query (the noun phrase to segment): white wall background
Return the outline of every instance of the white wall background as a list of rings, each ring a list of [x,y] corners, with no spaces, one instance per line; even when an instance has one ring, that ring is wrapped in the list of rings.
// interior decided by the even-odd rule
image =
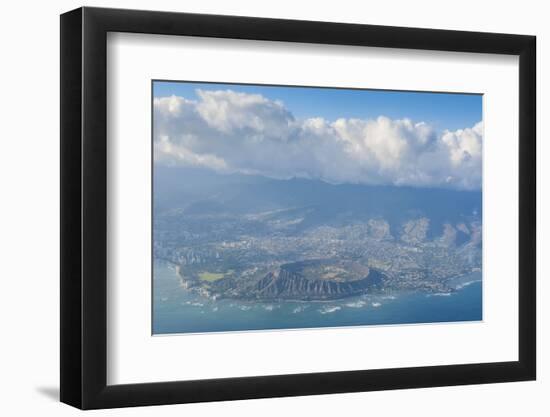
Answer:
[[[3,284],[0,301],[0,322],[2,333],[0,348],[0,409],[3,415],[75,415],[78,411],[57,402],[58,391],[59,229],[58,213],[59,207],[59,14],[82,5],[79,1],[63,0],[53,3],[32,1],[4,3],[0,22],[1,62],[0,118],[1,122],[0,181],[2,200],[0,207],[0,258]],[[532,0],[493,3],[468,0],[458,2],[389,0],[366,3],[350,0],[334,2],[283,0],[264,2],[249,0],[208,0],[181,2],[173,0],[157,0],[88,1],[86,5],[97,6],[243,15],[466,30],[533,34],[538,36],[538,123],[539,198],[538,247],[539,379],[535,382],[292,398],[98,411],[95,415],[165,416],[186,413],[195,416],[270,416],[312,414],[323,416],[347,413],[424,416],[511,415],[547,416],[550,412],[547,396],[550,391],[550,361],[547,357],[550,341],[550,302],[543,303],[550,295],[550,287],[546,279],[550,271],[550,222],[540,214],[550,209],[550,191],[542,189],[550,180],[550,168],[541,164],[550,158],[550,148],[542,139],[549,134],[550,125],[543,117],[550,91],[544,72],[549,73],[550,33],[543,2]]]

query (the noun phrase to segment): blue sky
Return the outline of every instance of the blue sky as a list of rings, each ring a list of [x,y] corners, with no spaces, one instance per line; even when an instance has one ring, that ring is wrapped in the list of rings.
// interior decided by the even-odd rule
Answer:
[[[461,129],[473,126],[482,119],[482,95],[478,94],[435,93],[376,90],[360,90],[325,88],[290,87],[228,84],[155,81],[153,86],[154,90],[154,97],[180,96],[193,100],[197,99],[195,90],[231,90],[244,93],[259,94],[269,99],[282,101],[295,117],[301,119],[313,117],[322,117],[330,121],[340,118],[349,118],[372,119],[382,115],[394,119],[408,118],[415,122],[425,121],[439,131]]]

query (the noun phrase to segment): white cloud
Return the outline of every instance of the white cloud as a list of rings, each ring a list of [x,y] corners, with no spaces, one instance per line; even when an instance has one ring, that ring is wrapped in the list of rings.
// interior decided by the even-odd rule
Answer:
[[[258,94],[248,94],[231,91],[211,91],[197,90],[197,102],[174,96],[154,99],[154,125],[155,161],[159,164],[177,164],[209,167],[218,171],[258,174],[276,178],[317,178],[336,183],[347,182],[354,183],[444,187],[462,189],[479,189],[481,185],[482,142],[483,128],[482,121],[471,127],[439,134],[425,122],[415,123],[408,119],[396,120],[381,116],[374,120],[342,119],[330,122],[320,117],[298,121],[281,102],[270,100]]]

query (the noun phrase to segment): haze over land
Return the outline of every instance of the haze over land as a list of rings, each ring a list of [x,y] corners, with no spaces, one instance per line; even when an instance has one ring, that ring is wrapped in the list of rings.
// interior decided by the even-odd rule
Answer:
[[[293,179],[279,180],[239,174],[225,175],[202,169],[160,167],[155,170],[155,256],[181,266],[181,274],[187,284],[215,297],[321,299],[356,294],[357,290],[341,291],[340,287],[318,289],[320,278],[329,277],[334,281],[347,282],[351,269],[367,268],[359,279],[369,277],[369,269],[383,272],[383,280],[365,284],[364,290],[419,289],[436,292],[452,290],[446,283],[451,278],[479,269],[481,265],[481,192],[387,186],[335,185],[316,180]],[[302,278],[311,280],[311,292],[287,289],[293,279],[299,285]],[[279,278],[279,291],[264,291],[262,283],[268,285]],[[307,271],[297,266],[302,261],[314,262],[316,267]],[[204,279],[205,274],[214,274],[215,279]]]

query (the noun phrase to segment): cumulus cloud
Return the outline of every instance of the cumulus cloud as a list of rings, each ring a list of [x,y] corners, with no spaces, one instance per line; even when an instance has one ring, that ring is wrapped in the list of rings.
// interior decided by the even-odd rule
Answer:
[[[219,172],[257,174],[275,178],[313,178],[335,183],[385,184],[463,189],[479,189],[481,185],[482,142],[483,126],[481,121],[472,127],[439,133],[428,124],[407,119],[395,120],[382,116],[372,120],[342,118],[335,121],[328,121],[321,117],[298,120],[281,102],[270,100],[259,94],[246,94],[229,90],[221,91],[197,90],[197,101],[175,96],[154,99],[154,152],[156,164],[199,166],[211,168]]]

